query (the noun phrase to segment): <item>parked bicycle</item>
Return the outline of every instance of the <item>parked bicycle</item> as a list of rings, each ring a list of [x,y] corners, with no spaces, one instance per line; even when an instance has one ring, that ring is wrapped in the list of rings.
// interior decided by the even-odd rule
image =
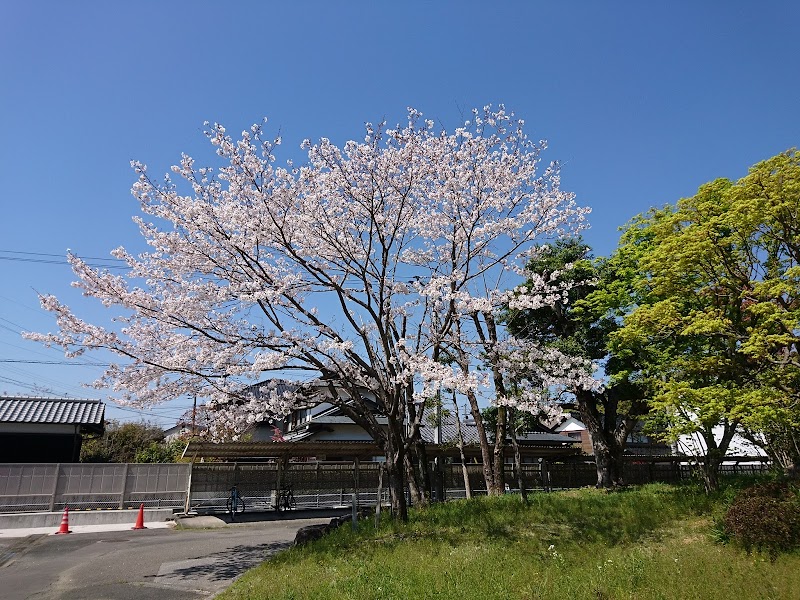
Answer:
[[[277,510],[290,510],[296,508],[296,502],[291,484],[285,484],[278,490],[277,499],[277,504],[273,507]]]
[[[231,519],[234,520],[237,513],[242,514],[245,510],[245,504],[243,499],[238,490],[237,486],[235,484],[230,490],[230,495],[227,501],[226,507],[228,512],[231,514]]]

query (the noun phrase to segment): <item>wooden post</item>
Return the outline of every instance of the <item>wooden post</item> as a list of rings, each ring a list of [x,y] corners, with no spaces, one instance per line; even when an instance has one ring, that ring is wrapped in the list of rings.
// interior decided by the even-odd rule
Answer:
[[[283,461],[282,457],[277,458],[276,481],[276,488],[274,494],[274,500],[273,505],[276,510],[280,510],[281,495],[282,477],[283,465]]]
[[[545,493],[550,491],[549,479],[550,480],[548,467],[547,462],[544,458],[539,458],[540,468],[540,474]]]
[[[354,490],[352,496],[352,527],[353,531],[357,531],[358,505],[359,479],[359,461],[357,457],[354,461]]]
[[[377,497],[375,513],[375,526],[377,530],[380,522],[380,516],[382,500],[383,474],[383,464],[379,462],[378,472],[378,478]]]
[[[444,490],[442,473],[441,456],[436,456],[433,461],[433,470],[434,490],[437,503],[438,502],[444,502]]]
[[[316,494],[316,505],[318,509],[320,505],[320,496],[321,466],[319,461],[317,460],[315,470],[315,485],[317,493]]]

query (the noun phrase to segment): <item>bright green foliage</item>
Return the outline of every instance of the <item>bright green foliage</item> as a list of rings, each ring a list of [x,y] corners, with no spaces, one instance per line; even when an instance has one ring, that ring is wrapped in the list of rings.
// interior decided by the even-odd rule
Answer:
[[[188,441],[181,439],[176,439],[169,442],[164,441],[158,442],[152,442],[146,447],[140,450],[136,453],[134,462],[141,463],[171,463],[178,462],[181,458]]]
[[[677,205],[636,217],[623,236],[619,252],[638,261],[632,304],[635,309],[627,316],[624,328],[612,336],[618,352],[639,352],[647,359],[639,375],[656,388],[654,407],[661,412],[671,440],[688,433],[701,436],[709,450],[707,465],[712,466],[724,454],[736,427],[741,424],[758,431],[798,424],[800,393],[800,361],[797,348],[800,341],[800,153],[791,150],[754,166],[746,177],[735,183],[722,178],[702,186],[694,197],[681,199]],[[725,435],[715,441],[712,428],[721,425]],[[714,472],[706,483],[715,486]]]

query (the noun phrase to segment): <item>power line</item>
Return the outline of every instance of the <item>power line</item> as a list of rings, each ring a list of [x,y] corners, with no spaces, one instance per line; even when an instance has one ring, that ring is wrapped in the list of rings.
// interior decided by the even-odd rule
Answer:
[[[50,264],[68,266],[70,265],[63,254],[8,250],[0,250],[0,260],[41,264]],[[87,262],[87,265],[95,268],[118,269],[129,269],[127,263],[122,259],[113,258],[87,257],[82,257],[76,254],[80,258],[85,261],[100,261],[91,263]]]
[[[61,361],[51,360],[37,360],[15,359],[0,359],[0,363],[12,363],[35,364],[57,365],[80,366],[110,367],[110,363],[92,362],[78,362],[66,360]]]
[[[43,264],[51,264],[65,266],[69,266],[69,263],[65,260],[60,261],[56,260],[16,257],[0,256],[0,260],[15,262],[21,262]],[[126,270],[130,268],[126,265],[120,265],[96,263],[91,263],[87,262],[86,265],[94,268],[117,269]]]
[[[24,251],[4,250],[0,250],[0,253],[34,256],[55,257],[62,259],[64,258],[64,254],[59,254],[35,252]],[[123,259],[114,258],[114,257],[109,258],[107,257],[103,258],[99,257],[79,257],[85,260],[95,260],[126,263]]]

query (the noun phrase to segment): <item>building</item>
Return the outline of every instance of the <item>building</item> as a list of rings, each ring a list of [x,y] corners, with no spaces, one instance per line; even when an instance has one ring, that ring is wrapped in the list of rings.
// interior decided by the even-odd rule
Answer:
[[[328,390],[327,385],[319,385],[317,394],[312,385],[308,402],[296,409],[282,420],[259,423],[249,431],[251,442],[225,444],[191,443],[186,456],[212,456],[228,458],[262,458],[280,455],[286,457],[334,461],[355,459],[381,461],[383,456],[370,434],[345,414],[341,407],[325,400]],[[527,432],[518,436],[518,443],[524,462],[533,462],[539,458],[571,456],[580,453],[576,443],[571,439],[543,428],[538,431]],[[453,461],[461,461],[457,442],[457,428],[454,417],[444,417],[438,426],[427,422],[421,426],[421,437],[428,450],[429,457],[441,456]],[[481,455],[476,425],[470,416],[460,423],[466,461],[480,463]],[[267,389],[280,393],[293,390],[291,382],[277,381],[257,383],[250,388],[255,394]],[[366,394],[361,400],[374,410],[378,424],[387,424],[387,419],[380,412],[376,402]],[[506,450],[506,462],[513,461],[513,451],[509,440]]]
[[[35,462],[55,463],[62,462],[79,462],[83,435],[102,435],[104,428],[104,416],[105,406],[101,400],[62,398],[0,396],[0,463]]]
[[[625,454],[653,456],[663,456],[673,454],[670,446],[654,438],[643,433],[640,424],[627,438],[625,448]],[[585,424],[573,414],[566,412],[567,418],[553,429],[556,433],[570,438],[579,443],[582,453],[589,456],[594,455],[591,434]]]

